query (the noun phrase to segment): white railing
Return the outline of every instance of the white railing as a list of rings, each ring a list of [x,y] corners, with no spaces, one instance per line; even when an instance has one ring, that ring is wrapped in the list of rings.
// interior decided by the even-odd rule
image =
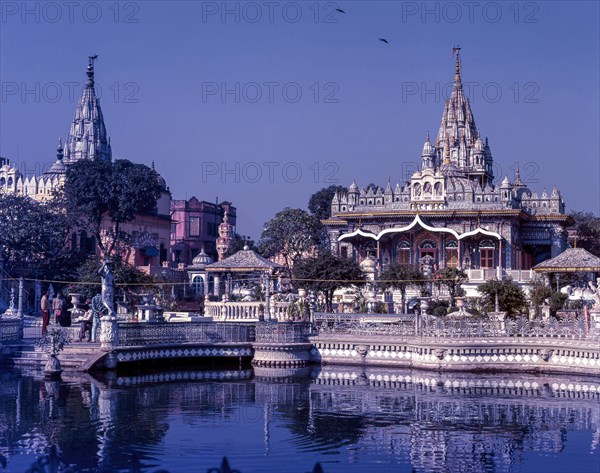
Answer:
[[[497,268],[491,269],[467,269],[465,270],[470,282],[488,281],[496,278],[500,280],[499,276],[506,277],[511,277],[514,282],[528,282],[534,279],[535,275],[534,271],[530,269],[526,270],[510,270]]]
[[[211,317],[216,321],[258,321],[261,313],[267,318],[266,311],[265,302],[254,301],[252,302],[205,302],[204,309],[204,315]],[[271,302],[271,318],[279,321],[283,321],[287,320],[287,310],[290,304],[289,302]]]

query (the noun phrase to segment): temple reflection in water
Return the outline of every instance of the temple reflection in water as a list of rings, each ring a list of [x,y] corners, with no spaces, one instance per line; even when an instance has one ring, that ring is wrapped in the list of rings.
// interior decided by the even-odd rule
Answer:
[[[308,471],[316,461],[321,462],[326,472],[352,471],[390,471],[390,465],[398,465],[393,471],[458,471],[462,472],[539,471],[527,467],[539,457],[577,466],[573,471],[597,471],[600,457],[598,445],[600,437],[600,383],[595,378],[573,378],[447,374],[393,370],[330,367],[302,371],[267,369],[224,371],[176,371],[96,379],[90,376],[69,377],[62,381],[46,381],[34,374],[4,374],[0,384],[0,452],[8,461],[8,471],[22,471],[54,444],[64,460],[85,472],[105,468],[126,469],[134,453],[148,472],[162,467],[174,471],[202,471],[217,465],[216,459],[225,454],[239,471]],[[586,453],[569,459],[575,451]]]

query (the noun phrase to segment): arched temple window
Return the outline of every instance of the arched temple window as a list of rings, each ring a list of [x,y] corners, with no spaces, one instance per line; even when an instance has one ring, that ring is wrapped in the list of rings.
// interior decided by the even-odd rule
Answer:
[[[432,187],[431,183],[427,182],[428,183],[425,183],[423,187],[423,191],[424,197],[430,197],[432,194]]]
[[[492,240],[486,239],[479,242],[480,262],[480,268],[485,269],[492,269],[494,266],[494,262],[495,244]]]
[[[203,278],[199,275],[197,275],[193,277],[192,282],[192,288],[194,292],[195,295],[203,295],[204,291],[204,283]]]
[[[414,186],[413,193],[415,197],[419,197],[421,194],[421,188],[420,184],[415,184]]]
[[[439,182],[437,182],[434,186],[434,191],[436,196],[441,196],[442,194],[442,184]]]
[[[397,247],[397,260],[398,264],[403,265],[410,265],[411,261],[410,260],[410,245],[408,241],[403,240],[403,241],[398,242]]]
[[[450,268],[454,268],[458,267],[458,243],[456,240],[446,241],[445,248],[445,263],[446,267]]]

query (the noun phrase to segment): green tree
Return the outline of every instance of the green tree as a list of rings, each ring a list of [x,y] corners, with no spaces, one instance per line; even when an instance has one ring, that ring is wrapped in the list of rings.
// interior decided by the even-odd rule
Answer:
[[[435,271],[433,275],[433,279],[438,285],[447,287],[450,297],[450,307],[454,307],[455,303],[455,298],[462,296],[465,294],[462,284],[468,281],[468,276],[463,270],[456,268],[450,268],[446,267]]]
[[[336,192],[346,192],[348,188],[337,185],[332,185],[318,191],[311,195],[308,204],[308,209],[312,215],[321,220],[328,219],[331,215],[331,203]]]
[[[39,277],[51,277],[55,279],[62,279],[70,276],[81,258],[77,251],[71,251],[68,245],[69,223],[67,216],[55,202],[40,203],[26,196],[0,193],[0,256],[7,271],[18,269],[21,273]]]
[[[574,228],[575,230],[576,246],[583,248],[595,255],[600,257],[600,218],[589,212],[575,211],[570,214],[575,222]]]
[[[154,170],[142,164],[134,164],[127,160],[105,161],[80,160],[68,166],[65,185],[62,191],[62,199],[68,214],[72,217],[76,226],[94,236],[102,257],[112,256],[118,241],[124,237],[120,228],[121,224],[132,221],[137,214],[153,213],[156,209],[156,202],[161,193],[161,186],[158,181],[158,175]]]
[[[380,274],[380,286],[385,290],[399,290],[401,294],[401,303],[404,313],[407,313],[406,302],[406,292],[408,288],[423,288],[425,281],[423,274],[411,266],[394,263],[386,267]]]
[[[527,304],[525,294],[521,288],[509,278],[502,280],[491,280],[479,286],[478,290],[482,296],[482,305],[488,313],[495,310],[495,302],[496,294],[498,295],[499,309],[506,312],[509,315],[514,315],[527,308]]]
[[[530,298],[531,302],[535,309],[536,317],[539,316],[539,307],[545,300],[550,298],[553,292],[551,288],[545,285],[543,281],[539,279],[535,279],[530,285]]]
[[[336,290],[346,287],[353,286],[362,286],[366,283],[364,274],[356,262],[346,258],[335,256],[328,252],[324,252],[316,257],[307,257],[297,260],[293,267],[293,274],[298,286],[305,289],[323,293],[325,299],[327,311],[333,312],[333,295]]]
[[[289,272],[296,262],[317,250],[325,240],[324,229],[319,219],[300,209],[286,208],[276,214],[274,218],[266,222],[259,243],[259,252],[268,258],[280,254],[284,259]]]
[[[156,286],[154,279],[150,276],[116,256],[113,260],[113,273],[115,284],[128,284],[131,286],[117,286],[116,295],[121,288],[125,293],[132,295],[137,293],[146,292]],[[82,294],[83,298],[90,298],[99,293],[101,289],[101,278],[98,272],[101,265],[101,258],[94,256],[87,258],[80,266],[77,270],[77,284],[73,284],[68,287],[68,292]]]
[[[551,315],[556,316],[557,311],[563,308],[565,303],[568,298],[568,295],[555,291],[553,291],[550,297],[550,311]]]

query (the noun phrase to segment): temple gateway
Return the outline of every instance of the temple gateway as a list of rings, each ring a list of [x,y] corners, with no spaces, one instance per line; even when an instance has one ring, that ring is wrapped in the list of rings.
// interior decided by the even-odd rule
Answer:
[[[565,228],[573,223],[571,217],[565,214],[565,204],[557,187],[537,195],[523,182],[517,168],[512,181],[506,175],[499,184],[494,180],[492,152],[487,137],[483,138],[476,125],[469,100],[462,91],[460,48],[454,48],[456,59],[454,82],[450,98],[446,101],[438,134],[433,143],[427,133],[421,156],[421,166],[404,185],[377,187],[360,188],[354,180],[346,192],[337,193],[331,202],[332,217],[323,221],[328,231],[334,253],[361,261],[370,257],[380,269],[393,262],[409,265],[421,265],[425,256],[433,258],[434,268],[455,267],[467,270],[471,281],[509,275],[518,280],[529,280],[534,265],[559,254],[567,247],[567,233]]]

